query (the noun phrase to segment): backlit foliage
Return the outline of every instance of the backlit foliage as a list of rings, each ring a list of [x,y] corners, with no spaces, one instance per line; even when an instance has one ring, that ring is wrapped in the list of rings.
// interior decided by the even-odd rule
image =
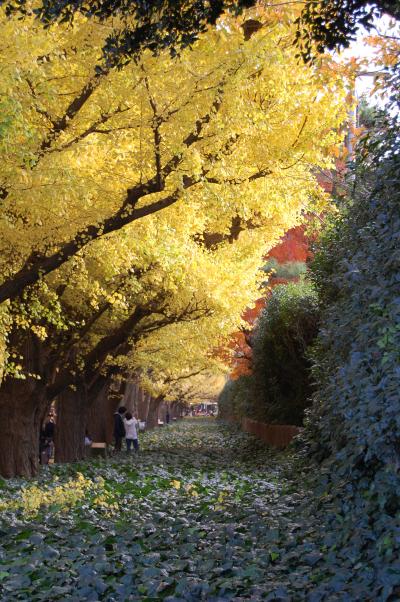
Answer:
[[[139,307],[148,312],[141,324],[144,333],[154,330],[161,315],[176,323],[164,337],[176,338],[182,361],[190,339],[201,357],[239,324],[241,312],[255,294],[260,257],[311,207],[319,209],[327,202],[313,175],[312,168],[331,166],[331,150],[340,141],[339,126],[345,115],[343,81],[338,67],[327,58],[311,68],[299,63],[291,42],[297,9],[277,7],[251,17],[262,16],[263,27],[245,41],[240,21],[227,16],[178,59],[172,59],[168,53],[155,57],[148,53],[120,69],[98,69],[98,59],[109,29],[107,20],[100,24],[77,16],[72,29],[62,24],[45,31],[32,19],[8,19],[2,13],[0,42],[2,117],[0,136],[2,159],[0,170],[1,203],[0,230],[4,298],[24,294],[9,307],[15,329],[30,330],[40,339],[57,347],[68,336],[74,344],[74,357],[84,354]],[[188,306],[196,326],[177,325]],[[33,274],[34,289],[27,289],[22,276]],[[13,293],[6,293],[7,284],[17,284]],[[154,363],[166,364],[169,354]],[[163,354],[168,345],[159,342]]]

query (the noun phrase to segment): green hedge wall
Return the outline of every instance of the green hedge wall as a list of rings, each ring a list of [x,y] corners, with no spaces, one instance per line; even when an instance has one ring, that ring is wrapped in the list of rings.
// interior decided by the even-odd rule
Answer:
[[[312,511],[320,518],[324,534],[320,544],[328,555],[332,575],[318,587],[319,599],[335,599],[334,592],[340,591],[341,600],[400,600],[400,284],[400,154],[387,152],[377,157],[376,163],[355,187],[358,191],[347,211],[327,232],[312,266],[313,278],[324,307],[321,318],[322,328],[313,352],[314,376],[319,385],[306,423],[305,440],[312,458],[319,462],[314,494],[319,506]],[[368,193],[370,174],[374,173],[375,183]]]
[[[309,399],[311,394],[310,361],[308,357],[308,350],[318,331],[319,310],[317,296],[311,284],[306,282],[299,282],[275,287],[263,313],[258,322],[252,341],[253,347],[252,374],[227,383],[219,399],[220,416],[228,418],[234,416],[238,418],[245,416],[267,422],[286,424],[302,425],[304,410],[310,403]]]

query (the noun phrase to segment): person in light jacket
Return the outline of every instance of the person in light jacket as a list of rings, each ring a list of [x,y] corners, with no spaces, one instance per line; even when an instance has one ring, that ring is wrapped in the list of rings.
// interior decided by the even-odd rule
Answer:
[[[129,452],[131,451],[132,443],[136,453],[139,449],[138,436],[138,422],[135,417],[133,417],[131,413],[127,412],[124,418],[125,434],[127,450]]]

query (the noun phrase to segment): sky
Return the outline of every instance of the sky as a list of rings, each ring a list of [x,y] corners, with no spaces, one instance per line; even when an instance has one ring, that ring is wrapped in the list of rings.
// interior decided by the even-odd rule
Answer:
[[[370,35],[384,34],[386,33],[400,37],[400,25],[398,22],[393,30],[392,26],[394,21],[385,15],[380,18],[376,19],[374,29],[367,33],[365,29],[360,30],[355,41],[351,44],[349,48],[343,51],[340,56],[347,60],[352,57],[364,59],[368,59],[369,65],[367,69],[372,71],[376,70],[374,63],[374,59],[375,49],[369,46],[366,39]],[[371,96],[371,91],[374,84],[374,80],[373,76],[362,76],[357,78],[356,85],[356,93],[358,97],[365,95],[368,97],[371,104],[381,105],[385,103],[380,96],[375,95]]]

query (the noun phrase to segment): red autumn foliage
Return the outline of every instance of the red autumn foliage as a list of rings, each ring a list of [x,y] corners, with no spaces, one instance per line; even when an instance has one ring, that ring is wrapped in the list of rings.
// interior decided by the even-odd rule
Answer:
[[[242,317],[249,325],[244,330],[233,334],[228,347],[234,351],[234,359],[230,358],[232,366],[231,378],[236,379],[242,375],[251,373],[252,348],[249,344],[249,337],[258,317],[266,305],[269,294],[257,300],[252,308],[248,308]],[[274,259],[280,264],[295,262],[305,262],[311,257],[310,240],[306,233],[306,226],[302,225],[291,229],[282,237],[281,242],[272,249],[264,259]],[[317,178],[320,185],[327,193],[332,193],[336,183],[342,179],[345,171],[345,164],[343,160],[337,158],[335,171],[326,170],[319,173]],[[269,282],[269,288],[281,284],[286,284],[289,279],[273,276]]]
[[[234,358],[232,364],[231,379],[237,379],[242,375],[251,373],[251,368],[252,350],[249,344],[249,335],[257,319],[264,308],[268,299],[268,295],[255,301],[254,307],[246,309],[243,318],[249,325],[244,330],[234,333],[228,346],[234,351]],[[281,242],[270,251],[265,258],[266,261],[273,258],[280,264],[284,264],[290,262],[305,262],[310,256],[309,241],[305,232],[306,227],[303,225],[291,229],[282,237]],[[270,282],[270,288],[279,284],[284,284],[288,282],[286,278],[273,277]]]

